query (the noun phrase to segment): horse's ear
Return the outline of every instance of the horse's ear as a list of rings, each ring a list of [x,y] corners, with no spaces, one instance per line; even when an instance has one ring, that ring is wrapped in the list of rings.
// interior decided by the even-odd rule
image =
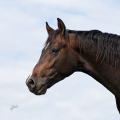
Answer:
[[[49,26],[47,22],[46,23],[46,28],[49,36],[53,31],[55,30],[53,29]]]
[[[63,37],[65,37],[66,28],[62,20],[58,18],[57,17],[58,23],[58,27],[60,32]]]

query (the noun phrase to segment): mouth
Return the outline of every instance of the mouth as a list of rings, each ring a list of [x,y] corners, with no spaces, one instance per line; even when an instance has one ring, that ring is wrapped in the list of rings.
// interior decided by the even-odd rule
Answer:
[[[38,95],[42,95],[46,93],[47,91],[47,87],[44,85],[42,85],[38,91],[36,91],[38,92],[34,94]]]
[[[33,94],[38,95],[42,95],[46,93],[47,92],[47,88],[48,90],[52,85],[53,87],[54,83],[50,81],[50,82],[47,83],[42,85],[39,90],[35,93]]]
[[[36,95],[42,95],[46,93],[47,92],[47,88],[48,89],[55,84],[55,82],[54,78],[57,74],[58,73],[54,73],[51,77],[48,77],[44,78],[44,81],[42,85],[40,85],[38,89],[35,87],[32,89],[29,88],[30,92],[31,92]]]

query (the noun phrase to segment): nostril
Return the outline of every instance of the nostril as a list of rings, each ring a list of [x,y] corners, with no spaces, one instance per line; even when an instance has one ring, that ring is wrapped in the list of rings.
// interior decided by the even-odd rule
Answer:
[[[30,78],[31,79],[26,80],[26,85],[27,85],[29,89],[31,89],[35,88],[35,81],[34,80]]]
[[[34,85],[34,82],[31,78],[29,81],[29,84]]]

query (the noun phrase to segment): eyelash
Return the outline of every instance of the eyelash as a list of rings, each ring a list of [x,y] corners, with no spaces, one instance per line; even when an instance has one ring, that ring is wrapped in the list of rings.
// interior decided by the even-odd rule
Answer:
[[[60,49],[52,49],[52,53],[57,53],[59,50]]]

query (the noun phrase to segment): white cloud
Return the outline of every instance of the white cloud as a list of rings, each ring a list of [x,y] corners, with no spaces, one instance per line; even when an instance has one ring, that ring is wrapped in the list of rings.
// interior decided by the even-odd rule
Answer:
[[[109,0],[90,0],[92,1],[84,0],[85,1],[77,0],[62,1],[54,0],[48,0],[50,1],[42,0],[18,0],[9,2],[0,1],[0,54],[1,57],[0,62],[0,99],[0,117],[4,120],[16,120],[14,119],[23,120],[27,119],[32,120],[56,120],[67,119],[71,120],[75,119],[90,120],[98,120],[105,119],[114,120],[112,119],[119,120],[119,115],[117,110],[114,96],[105,88],[90,77],[84,74],[80,73],[76,73],[73,75],[58,83],[48,90],[46,94],[42,96],[36,96],[28,91],[28,89],[25,84],[25,80],[31,72],[34,66],[37,62],[39,58],[44,44],[47,37],[47,33],[45,27],[45,23],[47,20],[51,27],[57,30],[57,17],[61,18],[65,23],[67,28],[70,29],[83,30],[98,29],[103,31],[115,33],[119,34],[119,26],[120,16],[119,18],[120,9],[117,5],[117,1]],[[11,113],[10,109],[13,105],[18,105],[18,108],[15,108]]]

